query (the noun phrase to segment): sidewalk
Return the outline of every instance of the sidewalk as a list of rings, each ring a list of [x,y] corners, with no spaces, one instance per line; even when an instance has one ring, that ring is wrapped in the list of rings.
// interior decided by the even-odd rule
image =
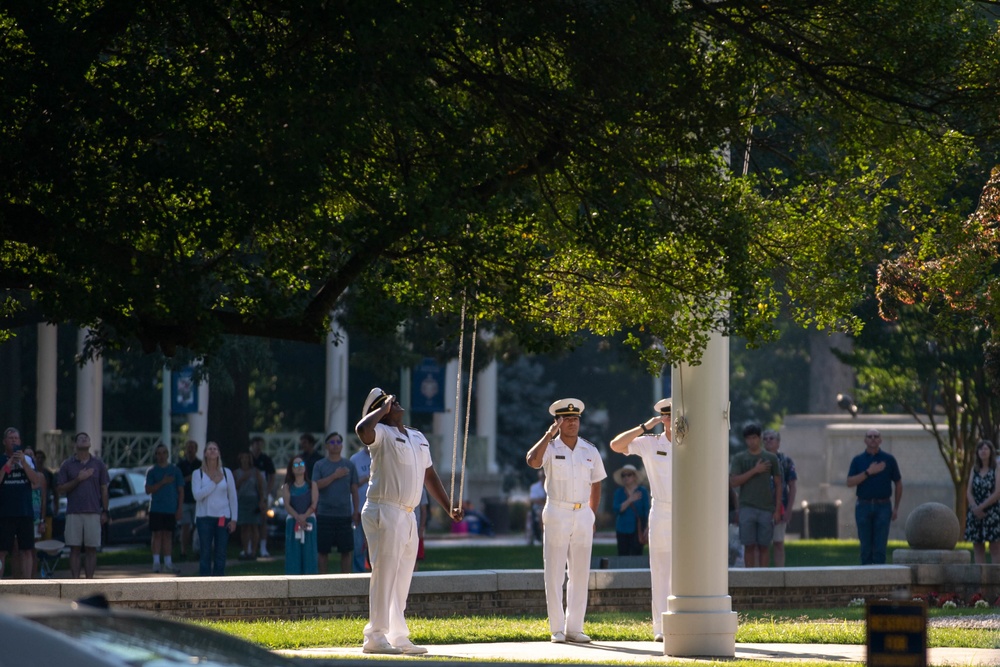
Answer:
[[[661,647],[653,642],[613,642],[595,641],[588,645],[527,642],[438,645],[425,645],[429,652],[420,659],[465,659],[530,663],[547,662],[602,663],[643,663],[647,662],[694,663],[717,662],[725,658],[672,658],[663,656]],[[819,661],[865,663],[866,647],[862,645],[771,644],[741,644],[737,643],[735,659],[777,661]],[[928,665],[1000,665],[1000,649],[932,648],[928,652]],[[360,646],[348,648],[316,648],[279,652],[284,655],[300,658],[328,658],[340,661],[354,659],[369,661],[411,659],[404,656],[375,656],[363,654]]]

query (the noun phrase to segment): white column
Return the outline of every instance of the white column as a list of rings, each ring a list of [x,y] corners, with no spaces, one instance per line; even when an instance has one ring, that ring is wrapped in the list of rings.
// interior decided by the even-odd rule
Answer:
[[[209,404],[209,382],[207,376],[198,384],[198,411],[187,414],[188,430],[187,439],[194,439],[198,444],[198,457],[202,456],[206,442]],[[193,365],[201,365],[201,360],[196,360]]]
[[[331,328],[327,335],[326,346],[326,362],[325,415],[326,433],[339,432],[345,436],[353,432],[354,422],[348,413],[348,367],[349,345],[347,333],[336,324],[335,320],[331,320]]]
[[[499,470],[496,460],[497,402],[497,386],[498,366],[496,361],[492,361],[485,369],[477,374],[476,379],[477,400],[476,404],[477,414],[477,435],[485,439],[486,446],[485,459],[487,472],[495,475]]]
[[[164,365],[161,374],[162,381],[161,402],[161,430],[160,441],[167,446],[170,453],[170,458],[172,462],[178,453],[172,450],[172,424],[171,420],[172,394],[172,375],[168,366]],[[180,450],[183,452],[183,446]]]
[[[673,467],[673,505],[671,591],[667,612],[663,614],[664,655],[734,657],[737,614],[732,609],[728,588],[728,462],[729,362],[728,339],[713,332],[699,366],[681,365],[672,369],[672,385],[675,455]],[[681,434],[682,422],[686,422],[686,433]]]
[[[458,370],[458,359],[452,359],[446,365],[444,387],[444,412],[434,413],[433,420],[434,433],[440,437],[441,445],[440,451],[435,454],[434,463],[436,468],[440,473],[446,489],[449,489],[449,481],[443,473],[452,471],[452,456],[454,449],[454,438],[456,419],[459,425],[459,440],[461,444],[463,422],[460,418],[464,407],[460,405],[457,415],[455,410],[456,386],[456,381]]]
[[[85,432],[91,437],[91,453],[96,456],[100,456],[102,447],[103,426],[102,419],[103,395],[103,361],[101,357],[87,361],[83,366],[77,369],[76,432]],[[78,331],[78,352],[82,355],[88,332],[82,329]]]
[[[58,326],[39,323],[37,330],[38,345],[37,358],[37,379],[36,400],[37,418],[35,444],[35,449],[49,449],[45,443],[45,435],[56,430],[57,368],[58,353],[57,348],[57,340]],[[59,452],[48,451],[51,462],[58,463]]]
[[[399,391],[397,397],[403,407],[409,410],[413,404],[412,401],[412,369],[409,367],[400,367],[399,374]]]

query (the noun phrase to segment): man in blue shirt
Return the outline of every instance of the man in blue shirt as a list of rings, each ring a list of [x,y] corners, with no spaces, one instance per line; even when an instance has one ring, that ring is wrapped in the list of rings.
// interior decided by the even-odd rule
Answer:
[[[312,479],[319,489],[319,501],[317,509],[317,541],[319,574],[328,573],[328,561],[330,552],[335,549],[340,555],[340,573],[352,572],[352,554],[354,547],[353,524],[360,522],[358,486],[359,482],[358,473],[352,462],[342,457],[343,437],[338,433],[330,433],[325,440],[327,456],[316,462],[313,469],[315,475]]]
[[[881,435],[877,429],[869,429],[865,436],[866,450],[851,461],[846,483],[848,487],[857,487],[857,497],[855,515],[861,550],[861,564],[885,564],[890,523],[896,520],[902,493],[901,475],[895,458],[880,449]]]
[[[172,559],[172,545],[173,535],[178,522],[182,518],[184,495],[184,476],[178,467],[169,461],[169,451],[165,445],[160,442],[154,450],[155,463],[147,472],[146,477],[145,490],[151,497],[149,509],[149,523],[151,534],[151,547],[153,554],[153,573],[161,573],[161,555],[164,560],[162,567],[169,573],[178,574],[179,570],[175,568]]]

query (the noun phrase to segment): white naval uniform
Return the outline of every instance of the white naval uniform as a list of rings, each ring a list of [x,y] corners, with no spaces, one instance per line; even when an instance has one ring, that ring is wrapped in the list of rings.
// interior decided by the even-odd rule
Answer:
[[[673,444],[666,434],[639,436],[630,443],[625,453],[640,456],[651,488],[652,501],[649,516],[649,539],[652,609],[652,620],[654,635],[662,634],[662,614],[667,611],[667,602],[670,594],[672,519],[672,463],[674,455]]]
[[[368,543],[372,568],[369,595],[369,621],[364,630],[364,645],[386,638],[393,646],[407,643],[409,632],[405,622],[404,613],[418,547],[418,533],[413,509],[419,503],[427,469],[432,465],[428,441],[420,431],[406,427],[405,435],[394,427],[380,423],[375,425],[375,438],[369,449],[371,456],[371,475],[366,500],[361,512],[362,523]]]
[[[542,466],[546,474],[545,482],[546,502],[543,511],[543,542],[544,578],[550,633],[582,633],[588,595],[588,588],[595,516],[589,505],[592,484],[608,477],[597,447],[582,438],[578,438],[575,448],[571,449],[558,436],[548,444],[542,459]],[[563,583],[568,567],[567,603],[564,611],[562,602]]]

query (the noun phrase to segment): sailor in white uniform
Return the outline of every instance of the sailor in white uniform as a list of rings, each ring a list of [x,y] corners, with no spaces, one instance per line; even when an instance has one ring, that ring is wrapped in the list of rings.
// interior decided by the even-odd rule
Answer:
[[[672,399],[666,397],[655,404],[654,409],[658,414],[639,425],[616,436],[610,443],[612,450],[623,454],[640,456],[650,484],[652,503],[649,518],[649,537],[652,607],[652,622],[655,641],[663,642],[662,625],[662,614],[667,611],[667,601],[670,594],[672,510],[672,465],[674,454],[671,439],[671,417]],[[664,427],[662,433],[655,433],[654,429],[661,423]]]
[[[546,501],[543,511],[543,541],[544,577],[548,617],[552,642],[589,643],[591,639],[582,631],[587,602],[590,565],[596,512],[600,504],[601,482],[607,475],[600,453],[594,445],[579,436],[580,416],[585,406],[579,399],[567,398],[554,402],[548,410],[555,419],[545,434],[527,453],[526,459],[531,468],[544,468]],[[562,601],[567,568],[568,578],[565,610]]]
[[[427,649],[410,642],[404,612],[418,548],[418,529],[413,511],[420,501],[422,489],[441,504],[454,522],[462,519],[462,509],[454,508],[432,464],[428,441],[421,432],[403,425],[403,410],[395,396],[374,387],[364,403],[363,416],[355,430],[362,443],[368,446],[371,456],[370,480],[366,501],[360,514],[368,545],[371,564],[369,621],[364,630],[363,652],[383,654],[426,654]]]

